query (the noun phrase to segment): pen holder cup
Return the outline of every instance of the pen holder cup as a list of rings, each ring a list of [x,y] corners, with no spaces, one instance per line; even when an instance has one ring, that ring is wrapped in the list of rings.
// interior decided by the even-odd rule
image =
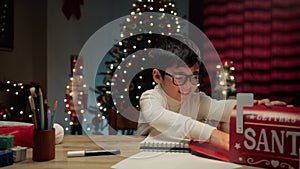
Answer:
[[[32,160],[35,161],[47,161],[51,160],[55,158],[55,129],[51,129],[53,130],[34,130],[33,133],[33,141]]]

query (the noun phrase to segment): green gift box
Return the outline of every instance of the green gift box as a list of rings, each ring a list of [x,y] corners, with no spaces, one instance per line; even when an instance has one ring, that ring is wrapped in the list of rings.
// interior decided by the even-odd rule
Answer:
[[[14,136],[12,135],[0,135],[0,150],[3,150],[12,148],[14,145]]]

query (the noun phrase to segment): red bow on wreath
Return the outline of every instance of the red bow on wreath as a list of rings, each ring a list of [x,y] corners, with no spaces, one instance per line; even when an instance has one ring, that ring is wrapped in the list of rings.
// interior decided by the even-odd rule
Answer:
[[[64,4],[63,5],[62,10],[67,19],[69,20],[73,14],[77,19],[80,19],[81,16],[80,5],[83,5],[83,0],[64,0]]]

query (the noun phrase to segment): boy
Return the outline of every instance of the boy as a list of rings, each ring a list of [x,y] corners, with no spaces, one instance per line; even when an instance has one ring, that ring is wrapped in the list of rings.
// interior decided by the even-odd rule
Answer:
[[[169,141],[180,141],[186,138],[199,141],[208,141],[217,146],[224,149],[229,150],[229,134],[201,121],[204,119],[219,121],[224,124],[228,124],[231,112],[236,103],[236,100],[217,100],[213,99],[201,92],[195,92],[198,87],[199,79],[199,69],[201,65],[199,54],[195,49],[196,53],[184,43],[172,37],[163,37],[158,47],[162,49],[151,52],[154,58],[159,57],[159,68],[153,69],[152,74],[154,80],[157,84],[154,89],[149,90],[143,93],[140,99],[140,116],[138,130],[138,135],[148,135],[158,140]],[[258,103],[269,105],[276,104],[279,102],[271,102],[267,99],[261,101]],[[190,41],[185,41],[189,46],[193,46]]]

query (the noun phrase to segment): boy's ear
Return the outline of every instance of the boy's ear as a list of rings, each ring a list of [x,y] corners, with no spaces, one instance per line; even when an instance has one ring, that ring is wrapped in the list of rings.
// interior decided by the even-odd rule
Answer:
[[[159,84],[160,82],[161,84],[162,78],[162,77],[158,69],[153,69],[152,73],[153,79],[155,82]]]

